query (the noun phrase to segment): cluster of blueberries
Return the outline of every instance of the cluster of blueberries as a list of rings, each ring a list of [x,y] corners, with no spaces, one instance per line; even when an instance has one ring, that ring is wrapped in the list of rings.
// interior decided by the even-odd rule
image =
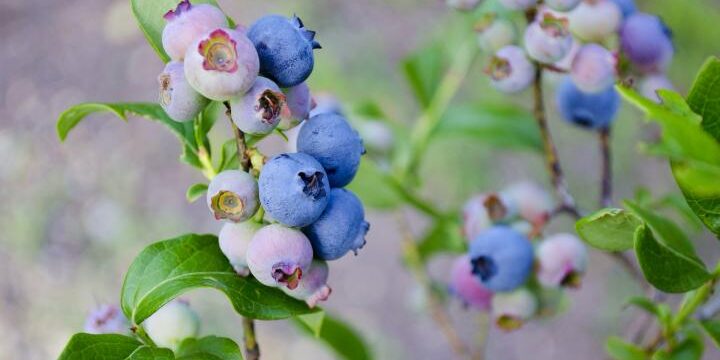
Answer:
[[[555,206],[551,196],[540,185],[530,182],[520,182],[509,186],[498,192],[478,194],[467,202],[463,210],[463,234],[470,241],[469,253],[458,257],[453,264],[450,276],[450,291],[467,306],[483,311],[490,311],[498,327],[505,330],[514,330],[534,316],[549,312],[541,301],[544,289],[578,288],[587,265],[587,251],[585,245],[575,235],[563,233],[542,237],[543,230]]]
[[[547,0],[538,5],[538,0],[500,0],[501,4],[510,11],[524,11],[532,18],[523,35],[523,47],[516,45],[518,38],[515,24],[509,18],[497,13],[485,13],[476,26],[479,44],[483,51],[492,54],[487,67],[487,72],[494,87],[503,92],[512,93],[523,91],[534,82],[537,68],[544,68],[567,74],[561,81],[556,91],[556,102],[561,116],[568,122],[590,129],[604,129],[609,127],[616,116],[620,103],[619,95],[613,87],[618,79],[627,79],[630,75],[640,77],[639,89],[643,95],[656,101],[660,101],[655,92],[659,89],[672,89],[672,85],[665,74],[674,54],[671,33],[659,17],[637,11],[633,0]],[[460,10],[474,10],[481,0],[448,0],[449,5]],[[618,43],[619,47],[612,52],[604,44]]]
[[[317,106],[305,82],[314,68],[314,49],[320,48],[313,31],[306,29],[298,17],[288,18],[278,15],[263,16],[247,29],[241,25],[231,28],[228,19],[220,9],[208,4],[193,4],[184,0],[164,16],[167,22],[162,34],[163,48],[171,60],[158,78],[161,105],[169,117],[177,121],[191,121],[212,101],[227,102],[234,125],[245,133],[263,136],[277,129],[286,130],[302,125],[296,140],[297,152],[280,154],[261,164],[254,164],[253,174],[240,170],[225,170],[214,176],[208,187],[206,201],[214,217],[225,222],[219,234],[220,248],[240,276],[252,275],[263,285],[279,288],[291,297],[305,301],[311,307],[329,297],[327,261],[339,259],[349,252],[356,252],[364,246],[369,224],[365,221],[364,208],[357,196],[343,188],[354,179],[365,150],[361,137],[350,125],[336,105]],[[147,333],[160,346],[175,349],[183,339],[197,335],[199,324],[198,317],[184,300],[173,300],[143,322]],[[86,331],[92,333],[127,333],[129,324],[118,307],[104,304],[91,313],[86,322]]]

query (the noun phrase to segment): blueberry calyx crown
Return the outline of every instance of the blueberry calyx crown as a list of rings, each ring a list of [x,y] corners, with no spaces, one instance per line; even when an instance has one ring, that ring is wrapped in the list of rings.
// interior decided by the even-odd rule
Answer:
[[[283,263],[279,263],[274,265],[272,269],[272,275],[273,279],[279,283],[285,285],[288,289],[293,290],[299,285],[299,282],[302,278],[302,269],[296,265],[294,266]]]
[[[304,184],[303,189],[303,193],[308,196],[315,200],[320,199],[326,196],[325,189],[322,182],[324,175],[322,172],[317,171],[313,173],[307,173],[302,171],[297,174]]]
[[[490,194],[484,199],[483,204],[491,220],[496,221],[502,220],[506,217],[508,212],[507,208],[500,198],[497,194]]]
[[[310,42],[313,49],[320,49],[323,47],[314,39],[317,32],[305,28],[304,24],[298,16],[294,15],[291,20],[291,21],[299,30],[304,38],[309,42]]]
[[[160,103],[165,106],[169,106],[172,101],[172,83],[170,74],[166,73],[162,73],[158,78],[158,82],[160,87],[159,95],[160,93]]]
[[[177,6],[175,10],[169,10],[163,17],[165,20],[170,21],[174,20],[180,16],[184,13],[188,12],[192,7],[192,5],[189,0],[182,0]]]
[[[480,277],[481,280],[485,282],[491,279],[497,272],[497,267],[495,263],[489,256],[482,255],[471,260],[472,268],[472,273]]]
[[[200,42],[198,46],[198,51],[203,57],[203,68],[206,70],[212,70],[224,72],[233,73],[238,70],[238,65],[237,61],[238,57],[236,45],[236,41],[225,31],[221,29],[217,29],[210,33],[208,37]]]
[[[569,35],[569,23],[567,18],[554,16],[549,13],[545,13],[543,18],[540,22],[540,27],[550,36],[558,38],[565,37]]]
[[[211,198],[211,206],[216,219],[218,220],[223,219],[232,219],[232,218],[242,214],[244,207],[243,202],[238,195],[230,191],[221,191]]]
[[[509,77],[512,73],[512,66],[509,60],[498,56],[493,56],[490,60],[488,65],[485,70],[485,73],[489,75],[493,80],[497,81],[505,79]]]

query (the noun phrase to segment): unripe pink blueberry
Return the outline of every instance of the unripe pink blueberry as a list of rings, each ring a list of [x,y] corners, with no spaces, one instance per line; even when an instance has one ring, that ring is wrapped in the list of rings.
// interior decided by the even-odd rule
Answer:
[[[610,0],[583,0],[574,10],[568,13],[570,27],[570,31],[582,40],[590,42],[602,42],[617,31],[622,21],[622,12],[616,3]]]
[[[281,114],[281,119],[278,128],[282,130],[288,130],[293,128],[304,121],[308,119],[313,103],[309,87],[307,86],[306,82],[304,82],[292,87],[283,89],[284,94],[285,93],[287,106]]]
[[[537,4],[537,0],[500,0],[501,4],[508,9],[513,10],[525,10],[536,5]]]
[[[463,233],[466,238],[471,240],[484,231],[492,226],[496,222],[506,219],[512,216],[514,212],[506,200],[496,193],[483,193],[471,197],[465,204],[463,208]]]
[[[297,288],[305,273],[309,270],[313,257],[313,250],[309,240],[301,231],[285,227],[279,224],[271,224],[257,231],[251,242],[247,252],[247,261],[251,272],[258,281],[267,286],[278,287],[286,287],[291,290]]]
[[[199,318],[186,301],[178,300],[173,300],[162,307],[144,321],[143,325],[148,335],[158,347],[164,347],[176,351],[184,339],[195,337],[199,331]]]
[[[187,48],[199,37],[205,33],[213,29],[225,27],[228,25],[226,17],[220,9],[214,6],[207,4],[199,4],[193,5],[187,0],[179,2],[175,10],[168,11],[164,16],[167,23],[162,32],[162,41],[163,47],[168,56],[173,60],[182,61],[185,57]]]
[[[571,77],[576,86],[585,93],[595,93],[604,91],[615,83],[616,79],[616,57],[608,50],[602,46],[597,44],[592,43],[582,46],[576,55],[572,63],[571,72]]]
[[[555,203],[552,197],[543,187],[536,183],[528,181],[512,184],[501,191],[502,197],[509,203],[513,204],[522,217],[536,226],[541,226],[545,224],[555,207]]]
[[[545,13],[542,19],[535,21],[528,26],[525,32],[524,39],[525,47],[529,56],[538,61],[544,63],[553,63],[563,59],[570,50],[572,46],[572,37],[568,29],[568,23],[566,18],[562,17],[557,17],[549,13]]]
[[[491,54],[496,52],[505,46],[512,45],[515,41],[517,36],[515,27],[511,21],[505,18],[500,17],[495,13],[488,13],[479,21],[475,24],[475,31],[477,35],[477,40],[481,50]]]
[[[219,234],[219,245],[222,252],[226,256],[236,272],[242,276],[247,276],[250,272],[247,263],[247,250],[255,234],[262,226],[254,221],[244,221],[246,222],[234,223],[229,222],[224,224]]]
[[[545,0],[545,5],[550,8],[557,11],[566,12],[571,10],[578,6],[582,0]]]
[[[472,265],[469,255],[464,255],[457,258],[453,263],[450,276],[450,291],[466,305],[482,311],[486,311],[490,309],[491,301],[493,296],[493,292],[482,285],[479,279],[472,272]]]
[[[188,82],[200,93],[210,99],[218,101],[226,101],[242,95],[252,87],[258,75],[259,69],[259,59],[253,43],[243,34],[237,31],[225,28],[217,28],[202,35],[188,48],[185,57],[185,75]]]
[[[451,7],[455,9],[463,11],[467,11],[475,9],[477,7],[481,0],[446,0],[446,3]]]
[[[492,299],[492,315],[495,322],[498,327],[503,330],[508,331],[516,330],[535,315],[538,309],[538,301],[535,295],[524,287],[511,292],[503,293],[496,293]]]
[[[332,289],[327,285],[327,281],[329,273],[327,262],[320,260],[313,260],[307,272],[303,274],[302,278],[296,288],[291,290],[284,287],[280,289],[291,297],[305,301],[310,308],[314,308],[318,302],[327,300],[331,293]]]
[[[250,90],[242,96],[231,99],[229,103],[231,108],[233,121],[239,129],[246,133],[259,135],[270,133],[280,122],[282,113],[286,108],[286,96],[275,83],[264,77],[258,76]]]
[[[530,62],[522,48],[513,45],[502,47],[490,60],[486,72],[490,77],[493,86],[500,91],[508,93],[514,93],[519,92],[527,88],[533,81],[535,74],[535,66]]]
[[[552,287],[562,286],[571,287],[579,287],[582,275],[586,272],[588,257],[586,248],[582,241],[572,234],[560,233],[548,237],[539,244],[536,250],[536,257],[538,262],[537,277],[540,283],[545,286]]]
[[[639,86],[640,93],[645,97],[659,103],[662,101],[658,95],[657,91],[662,89],[673,90],[675,89],[671,81],[663,74],[653,74],[645,77],[641,79]]]
[[[159,92],[159,101],[161,106],[169,117],[176,121],[188,121],[194,119],[205,107],[210,102],[194,89],[185,79],[183,63],[175,61],[171,61],[165,67],[162,73],[158,76]]]
[[[255,214],[259,206],[257,182],[251,175],[243,171],[237,170],[226,170],[216,175],[209,184],[206,197],[207,204],[216,219],[226,219],[230,221],[237,222],[245,221]]]
[[[129,323],[119,307],[115,305],[105,304],[101,304],[87,316],[84,327],[84,332],[92,334],[111,334],[109,333],[125,334],[129,333],[130,327]]]

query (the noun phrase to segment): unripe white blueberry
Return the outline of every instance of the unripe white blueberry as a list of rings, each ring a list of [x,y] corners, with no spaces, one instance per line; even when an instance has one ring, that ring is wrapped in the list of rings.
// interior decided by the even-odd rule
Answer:
[[[180,300],[174,300],[165,305],[144,321],[144,327],[148,335],[157,346],[168,348],[175,351],[184,339],[197,336],[199,329],[199,319],[196,313],[190,308],[188,303]]]
[[[271,224],[257,231],[251,242],[247,252],[247,261],[251,272],[258,281],[266,286],[279,287],[286,287],[291,290],[297,288],[305,273],[309,270],[313,257],[313,251],[310,241],[301,231],[283,226],[279,224]]]
[[[507,202],[498,193],[486,193],[473,196],[465,203],[463,210],[463,233],[466,238],[471,240],[484,231],[493,225],[493,223],[507,219],[514,215],[514,211]]]
[[[674,87],[671,81],[663,74],[653,74],[645,77],[640,81],[639,88],[640,92],[643,96],[656,102],[659,103],[662,101],[658,95],[657,91],[661,89],[674,90]]]
[[[569,72],[571,69],[573,60],[577,54],[581,47],[580,42],[573,37],[572,44],[570,49],[564,58],[555,63],[554,66],[562,70]],[[563,77],[565,74],[555,74],[559,77]]]
[[[482,51],[489,53],[495,53],[503,47],[514,43],[517,35],[516,30],[512,22],[507,19],[500,17],[494,13],[487,13],[475,26],[475,31],[477,34],[477,41]]]
[[[282,89],[286,97],[286,105],[281,114],[281,119],[278,128],[282,130],[290,130],[309,118],[310,112],[313,106],[313,100],[309,88],[305,82],[303,82],[293,87]]]
[[[187,50],[185,57],[185,77],[195,90],[210,99],[218,101],[226,101],[238,96],[242,95],[252,87],[259,73],[259,59],[253,43],[243,34],[234,30],[223,28],[219,28],[210,31],[199,37]]]
[[[500,0],[501,4],[508,9],[513,10],[525,10],[537,4],[537,0]]]
[[[555,206],[552,196],[541,186],[533,182],[526,181],[513,184],[501,191],[503,199],[515,206],[522,217],[536,226],[541,227],[547,221]]]
[[[175,61],[171,61],[165,67],[162,73],[158,76],[159,92],[159,101],[161,106],[165,111],[169,117],[176,121],[188,121],[194,119],[205,107],[209,101],[196,91],[185,79],[183,63]]]
[[[296,288],[291,290],[286,287],[280,288],[283,292],[292,297],[306,302],[310,308],[314,308],[318,302],[327,300],[333,290],[327,285],[327,281],[329,274],[329,269],[326,261],[320,260],[313,260],[307,272],[303,274],[302,278]]]
[[[226,219],[230,221],[237,222],[245,221],[255,214],[259,206],[257,182],[254,177],[244,171],[236,170],[226,170],[216,175],[209,184],[206,197],[207,204],[216,219]]]
[[[262,226],[254,221],[244,221],[246,222],[234,223],[229,222],[224,224],[219,234],[219,245],[222,252],[226,256],[236,272],[242,276],[247,276],[250,272],[247,263],[247,250],[254,235]]]
[[[358,132],[363,140],[363,144],[367,150],[371,153],[386,155],[393,149],[394,141],[395,138],[392,130],[385,122],[377,120],[364,120],[358,121],[355,125]]]
[[[492,85],[497,89],[503,92],[512,93],[518,92],[527,88],[533,81],[535,74],[535,66],[530,62],[522,48],[511,45],[502,48],[492,57],[486,70],[491,79]]]
[[[578,287],[582,276],[585,272],[587,267],[587,250],[585,246],[576,236],[571,234],[562,233],[550,236],[541,242],[536,249],[536,255],[538,262],[537,278],[542,285],[550,287],[564,286],[571,287]]]
[[[112,333],[125,334],[129,333],[130,327],[129,323],[119,307],[115,305],[104,304],[99,306],[95,309],[87,316],[84,327],[84,332],[92,334],[107,334]]]
[[[571,77],[575,85],[584,92],[589,93],[595,93],[604,91],[615,83],[616,79],[616,58],[611,52],[602,46],[597,44],[586,44],[580,48],[572,63],[571,70]]]
[[[568,23],[566,18],[562,17],[556,17],[550,13],[545,13],[542,19],[535,21],[528,26],[525,33],[524,38],[525,47],[529,56],[538,61],[544,63],[553,63],[563,59],[570,50],[572,46],[572,37],[568,29]]]
[[[578,6],[582,0],[545,0],[545,5],[550,8],[557,11],[566,12],[571,10]]]
[[[475,9],[477,7],[481,0],[446,0],[446,3],[451,7],[455,9],[463,11],[467,11]]]
[[[239,129],[246,133],[253,134],[266,134],[271,132],[279,123],[281,119],[281,113],[286,109],[286,97],[277,85],[269,79],[258,76],[250,90],[242,96],[231,99],[229,103],[231,108],[233,121]]]
[[[175,10],[171,10],[166,13],[164,17],[167,23],[162,32],[162,42],[164,50],[171,59],[178,61],[182,61],[185,56],[187,48],[199,37],[212,29],[225,27],[228,25],[226,17],[220,9],[214,6],[206,4],[201,4],[191,5],[189,0],[185,0],[180,2]]]
[[[511,292],[503,293],[496,293],[492,299],[492,313],[494,321],[499,328],[506,331],[511,331],[519,328],[528,320],[534,316],[538,308],[538,301],[535,295],[524,287]]]
[[[583,0],[575,9],[568,14],[570,25],[570,31],[584,41],[599,42],[603,41],[617,31],[622,21],[622,12],[615,2],[608,0]]]

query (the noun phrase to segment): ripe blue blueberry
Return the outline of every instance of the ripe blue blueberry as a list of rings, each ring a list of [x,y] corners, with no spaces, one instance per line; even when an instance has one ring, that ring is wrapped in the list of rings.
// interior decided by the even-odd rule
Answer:
[[[357,253],[358,249],[362,248],[366,242],[365,237],[370,225],[364,220],[364,210],[361,201],[351,192],[344,189],[336,188],[331,190],[329,202],[325,210],[317,221],[304,228],[303,231],[311,241],[316,258],[327,260],[335,260],[343,256],[350,251]]]
[[[500,91],[508,93],[514,93],[519,92],[527,88],[533,81],[535,74],[535,67],[526,56],[524,50],[518,46],[510,45],[502,48],[491,58],[485,72],[490,76],[492,85]]]
[[[620,104],[620,99],[616,90],[612,86],[604,91],[593,94],[583,92],[574,84],[570,78],[566,78],[559,86],[556,93],[557,106],[562,117],[569,122],[587,128],[596,129],[607,128],[615,118]]]
[[[533,266],[533,249],[529,240],[522,234],[506,226],[496,225],[475,237],[470,244],[470,258],[473,274],[478,277],[485,287],[493,291],[511,291],[522,285],[527,281]]]
[[[313,100],[309,88],[305,82],[303,82],[295,86],[283,89],[286,99],[287,106],[281,115],[281,120],[278,126],[281,130],[288,130],[293,128],[309,118],[309,114],[312,108]]]
[[[286,107],[286,97],[275,83],[268,79],[259,76],[249,91],[240,97],[233,98],[229,103],[231,108],[233,121],[239,129],[246,133],[253,134],[266,134],[271,132],[279,124],[282,112]]]
[[[129,334],[130,326],[128,321],[118,306],[107,304],[102,304],[95,309],[87,316],[84,327],[84,332],[92,334],[108,334],[112,333],[125,334]]]
[[[209,184],[206,196],[206,200],[209,208],[216,219],[226,219],[233,222],[240,222],[248,219],[255,214],[258,208],[258,187],[254,177],[244,171],[236,170],[226,170],[216,175]]]
[[[288,153],[276,156],[265,164],[260,174],[259,181],[259,197],[265,211],[275,220],[290,227],[300,227],[309,225],[319,218],[328,203],[330,188],[327,175],[321,164],[311,156],[303,153]]]
[[[279,224],[272,224],[262,228],[256,232],[247,250],[247,264],[253,276],[261,283],[267,286],[278,287],[286,287],[291,290],[296,289],[311,265],[313,254],[313,250],[306,236],[298,230],[285,227]]]
[[[162,73],[158,76],[159,92],[159,100],[160,104],[170,118],[176,121],[188,121],[194,119],[204,108],[209,101],[191,87],[185,78],[183,62],[171,61],[165,67]]]
[[[297,287],[291,290],[285,287],[281,288],[283,292],[292,297],[306,302],[310,308],[314,308],[318,302],[327,300],[331,293],[331,289],[327,284],[329,272],[328,266],[326,262],[322,260],[313,260],[308,270],[303,275]]]
[[[223,28],[218,28],[202,35],[187,49],[184,64],[186,78],[193,88],[207,98],[218,101],[226,101],[243,94],[253,86],[258,75],[259,65],[258,55],[249,39],[239,31]]]
[[[512,45],[515,41],[517,36],[515,27],[511,21],[505,18],[499,16],[495,13],[486,13],[476,24],[474,29],[477,34],[477,39],[480,49],[492,55],[506,45]]]
[[[357,132],[353,129],[342,115],[334,114],[320,114],[307,121],[300,130],[297,140],[297,147],[298,151],[309,154],[319,161],[327,173],[331,187],[342,187],[350,183],[357,172],[361,157],[365,152],[362,141]]]
[[[572,37],[568,29],[568,22],[566,18],[562,17],[557,17],[547,11],[540,20],[535,21],[528,26],[525,33],[524,38],[525,47],[529,56],[538,61],[544,63],[553,63],[563,59],[570,50],[573,42]]]
[[[164,16],[167,23],[162,32],[162,41],[163,47],[168,56],[173,60],[180,61],[184,59],[187,49],[198,37],[211,30],[218,28],[227,27],[227,19],[221,10],[214,6],[206,4],[199,4],[193,5],[187,0],[179,2],[175,10],[168,11]]]
[[[247,34],[255,46],[260,58],[260,74],[276,82],[281,87],[291,87],[299,84],[306,80],[312,72],[314,64],[313,49],[321,48],[319,43],[314,40],[315,32],[306,29],[301,20],[297,17],[289,19],[279,15],[269,15],[261,18],[249,27]]]
[[[571,77],[576,86],[581,90],[588,93],[595,93],[603,91],[614,84],[616,80],[616,60],[614,55],[608,50],[602,46],[594,43],[585,45],[580,48],[573,61],[571,67]]]
[[[472,265],[468,255],[464,255],[457,258],[453,263],[450,276],[450,289],[451,293],[460,299],[465,305],[470,306],[476,309],[486,311],[490,309],[491,301],[493,296],[493,292],[486,288],[472,272]]]
[[[620,32],[621,47],[624,53],[632,63],[642,70],[647,71],[653,71],[662,70],[669,62],[674,52],[671,37],[671,32],[659,17],[643,13],[636,13],[628,18],[625,22]]]
[[[611,0],[615,3],[616,3],[621,10],[624,19],[625,18],[626,19],[637,11],[637,8],[634,0]]]
[[[622,14],[619,7],[615,3],[610,0],[584,0],[568,14],[570,31],[582,40],[589,42],[602,42],[616,32],[620,25],[622,20]]]
[[[227,258],[237,273],[242,276],[246,276],[250,273],[247,263],[247,250],[251,241],[255,234],[262,226],[258,223],[253,221],[244,221],[246,222],[234,223],[229,222],[224,224],[218,236],[220,249]]]

